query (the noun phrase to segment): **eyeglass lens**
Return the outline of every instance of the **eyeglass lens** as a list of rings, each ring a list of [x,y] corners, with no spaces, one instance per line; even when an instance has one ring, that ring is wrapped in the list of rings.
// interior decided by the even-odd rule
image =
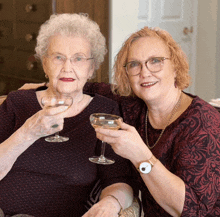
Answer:
[[[66,57],[61,55],[55,55],[50,58],[52,58],[52,62],[57,65],[61,65],[66,63],[65,62],[69,59],[72,65],[76,66],[80,66],[84,65],[87,61],[88,60],[92,59],[93,58],[88,58],[81,56],[77,56],[69,58]]]
[[[152,58],[145,62],[145,65],[150,72],[159,72],[163,67],[165,58],[163,57],[155,57],[157,58]],[[137,61],[132,61],[128,63],[127,63],[126,67],[127,71],[128,74],[132,75],[136,75],[140,73],[143,67],[141,62]]]

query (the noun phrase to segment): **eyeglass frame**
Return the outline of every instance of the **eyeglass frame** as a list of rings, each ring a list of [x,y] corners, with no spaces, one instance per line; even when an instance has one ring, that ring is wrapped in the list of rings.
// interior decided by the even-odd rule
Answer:
[[[125,67],[126,71],[127,74],[131,76],[136,76],[140,74],[143,68],[143,64],[142,64],[143,62],[139,61],[131,61],[127,63],[122,67]],[[140,72],[134,75],[130,75],[132,74],[128,73],[127,66],[129,63],[133,63],[131,62],[136,62],[140,64],[141,68],[140,67]],[[158,58],[162,58],[161,59],[164,63],[164,60],[168,60],[166,59],[170,60],[172,58],[160,57],[152,57],[150,58],[144,62],[144,65],[145,65],[148,70],[152,73],[156,73],[162,70],[163,69],[161,69],[157,71],[152,71],[149,69],[147,64],[150,60]]]
[[[70,60],[71,65],[75,65],[74,64],[71,59],[76,59],[74,58],[81,57],[79,58],[86,60],[84,61],[90,60],[95,58],[92,57],[88,58],[81,56],[77,56],[73,57],[75,56],[68,58],[64,55],[58,54],[53,54],[51,55],[46,55],[47,58],[55,57],[58,56],[65,57],[65,61],[63,63],[57,64],[53,62],[53,58],[52,60],[53,64],[57,65],[61,65],[66,63],[67,60]]]

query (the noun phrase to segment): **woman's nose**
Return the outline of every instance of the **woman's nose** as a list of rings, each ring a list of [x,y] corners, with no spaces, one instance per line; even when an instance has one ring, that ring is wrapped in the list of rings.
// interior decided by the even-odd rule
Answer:
[[[141,71],[140,70],[140,75],[143,77],[147,77],[152,75],[151,71],[148,70],[150,69],[148,69],[146,64],[142,64]]]
[[[67,60],[65,61],[63,67],[66,72],[73,72],[73,66],[71,62],[71,59],[67,58],[69,59],[65,59]]]

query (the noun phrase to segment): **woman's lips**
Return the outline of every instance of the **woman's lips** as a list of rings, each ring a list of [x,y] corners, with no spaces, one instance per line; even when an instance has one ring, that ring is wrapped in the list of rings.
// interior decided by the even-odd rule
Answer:
[[[76,79],[70,78],[62,78],[58,79],[64,82],[72,82]]]
[[[157,81],[155,82],[146,82],[141,84],[142,87],[150,88],[151,87],[157,83]]]

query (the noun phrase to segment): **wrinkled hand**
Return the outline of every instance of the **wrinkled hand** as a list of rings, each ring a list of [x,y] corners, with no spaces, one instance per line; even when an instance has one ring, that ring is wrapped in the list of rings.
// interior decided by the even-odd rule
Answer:
[[[109,197],[106,197],[91,207],[82,217],[118,217],[118,211],[119,213],[118,206],[117,202],[115,202],[115,200]]]
[[[41,110],[28,119],[26,121],[23,126],[22,126],[25,132],[25,134],[29,135],[29,138],[37,140],[38,139],[55,133],[62,130],[63,128],[65,111],[69,108],[66,106],[58,106],[60,107],[49,108],[45,107]],[[51,126],[55,125],[56,123],[59,127],[54,128]]]
[[[95,128],[96,132],[97,138],[101,140],[106,142],[111,145],[115,153],[123,157],[128,159],[132,162],[138,161],[136,160],[142,158],[146,159],[146,153],[150,151],[149,150],[137,131],[134,127],[129,125],[125,123],[121,123],[121,130],[112,130],[100,128]]]

